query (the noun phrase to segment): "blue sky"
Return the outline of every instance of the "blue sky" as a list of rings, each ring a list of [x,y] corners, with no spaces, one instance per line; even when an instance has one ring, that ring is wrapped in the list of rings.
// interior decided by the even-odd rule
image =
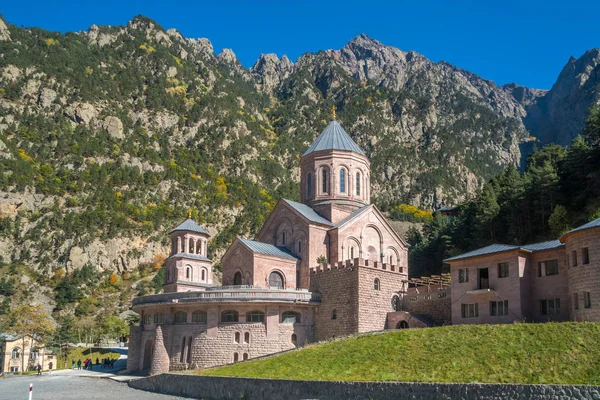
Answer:
[[[251,66],[261,53],[287,54],[293,61],[303,53],[332,48],[338,49],[358,34],[364,33],[384,43],[406,51],[414,50],[434,61],[444,60],[501,84],[512,82],[535,88],[549,89],[570,56],[580,57],[588,48],[600,47],[599,23],[600,5],[599,0],[543,1],[481,0],[477,1],[441,0],[381,1],[377,0],[347,1],[213,1],[105,0],[85,1],[30,0],[18,2],[6,2],[0,8],[0,12],[9,23],[21,26],[34,26],[60,32],[86,30],[91,25],[123,25],[135,15],[142,14],[154,19],[166,28],[176,28],[186,37],[206,37],[213,43],[216,53],[225,47],[232,48],[244,66]]]

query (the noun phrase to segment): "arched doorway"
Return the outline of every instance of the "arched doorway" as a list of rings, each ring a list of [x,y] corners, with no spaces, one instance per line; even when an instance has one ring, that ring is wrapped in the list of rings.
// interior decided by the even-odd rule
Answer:
[[[408,329],[409,327],[408,322],[403,320],[398,323],[396,329]]]
[[[280,273],[276,272],[271,272],[269,276],[269,286],[275,288],[280,288],[280,289],[284,287],[284,279],[282,275]]]
[[[150,339],[146,341],[146,342],[144,350],[144,356],[143,365],[142,369],[148,369],[151,367],[152,361],[152,357],[154,349],[154,344],[153,340]]]
[[[239,286],[237,285],[242,285],[242,275],[239,271],[234,274],[233,283],[233,285]]]

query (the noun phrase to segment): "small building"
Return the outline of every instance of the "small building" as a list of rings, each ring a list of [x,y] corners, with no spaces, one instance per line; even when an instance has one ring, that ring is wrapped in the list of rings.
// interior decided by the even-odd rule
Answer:
[[[0,373],[19,373],[24,369],[25,371],[35,369],[38,364],[42,365],[42,370],[48,370],[51,362],[55,369],[57,365],[57,359],[55,355],[48,351],[29,335],[25,335],[25,343],[23,343],[23,336],[16,336],[3,333],[0,333]]]
[[[452,324],[461,324],[564,321],[600,321],[600,232],[600,218],[563,234],[560,239],[521,246],[495,244],[443,260],[451,267]]]

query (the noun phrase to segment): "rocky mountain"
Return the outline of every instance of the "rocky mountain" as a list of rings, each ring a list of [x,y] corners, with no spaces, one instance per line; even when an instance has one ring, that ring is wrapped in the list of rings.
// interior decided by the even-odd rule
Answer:
[[[254,235],[279,197],[298,199],[298,163],[301,154],[328,123],[332,106],[337,106],[338,119],[371,159],[374,201],[382,208],[405,202],[429,208],[458,202],[504,168],[521,160],[520,144],[529,139],[525,126],[530,110],[549,94],[513,85],[501,86],[444,62],[435,63],[414,52],[404,52],[360,34],[341,49],[303,55],[295,62],[272,54],[262,55],[250,70],[243,67],[231,49],[216,55],[209,40],[185,38],[175,29],[166,30],[148,18],[136,17],[124,27],[91,26],[88,31],[63,34],[32,28],[19,28],[0,19],[0,252],[3,262],[23,264],[44,272],[78,269],[88,264],[103,270],[128,271],[152,262],[157,254],[166,252],[166,231],[186,217],[188,210],[213,234],[210,247],[215,261],[236,235]]]
[[[556,82],[550,90],[531,104],[526,105],[527,114],[524,121],[529,132],[539,140],[541,144],[556,143],[567,145],[581,132],[586,115],[591,105],[600,102],[600,47],[586,51],[579,59],[571,57],[561,72]]]

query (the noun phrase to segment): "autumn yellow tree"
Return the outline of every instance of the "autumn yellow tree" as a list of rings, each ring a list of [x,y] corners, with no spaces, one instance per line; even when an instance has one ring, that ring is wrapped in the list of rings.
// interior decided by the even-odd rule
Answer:
[[[48,313],[41,304],[33,306],[25,304],[14,309],[11,315],[11,323],[9,329],[10,332],[18,336],[22,336],[23,348],[20,373],[22,374],[25,367],[25,353],[26,340],[28,336],[31,338],[30,345],[30,353],[33,348],[35,341],[42,342],[55,330],[55,324]]]

